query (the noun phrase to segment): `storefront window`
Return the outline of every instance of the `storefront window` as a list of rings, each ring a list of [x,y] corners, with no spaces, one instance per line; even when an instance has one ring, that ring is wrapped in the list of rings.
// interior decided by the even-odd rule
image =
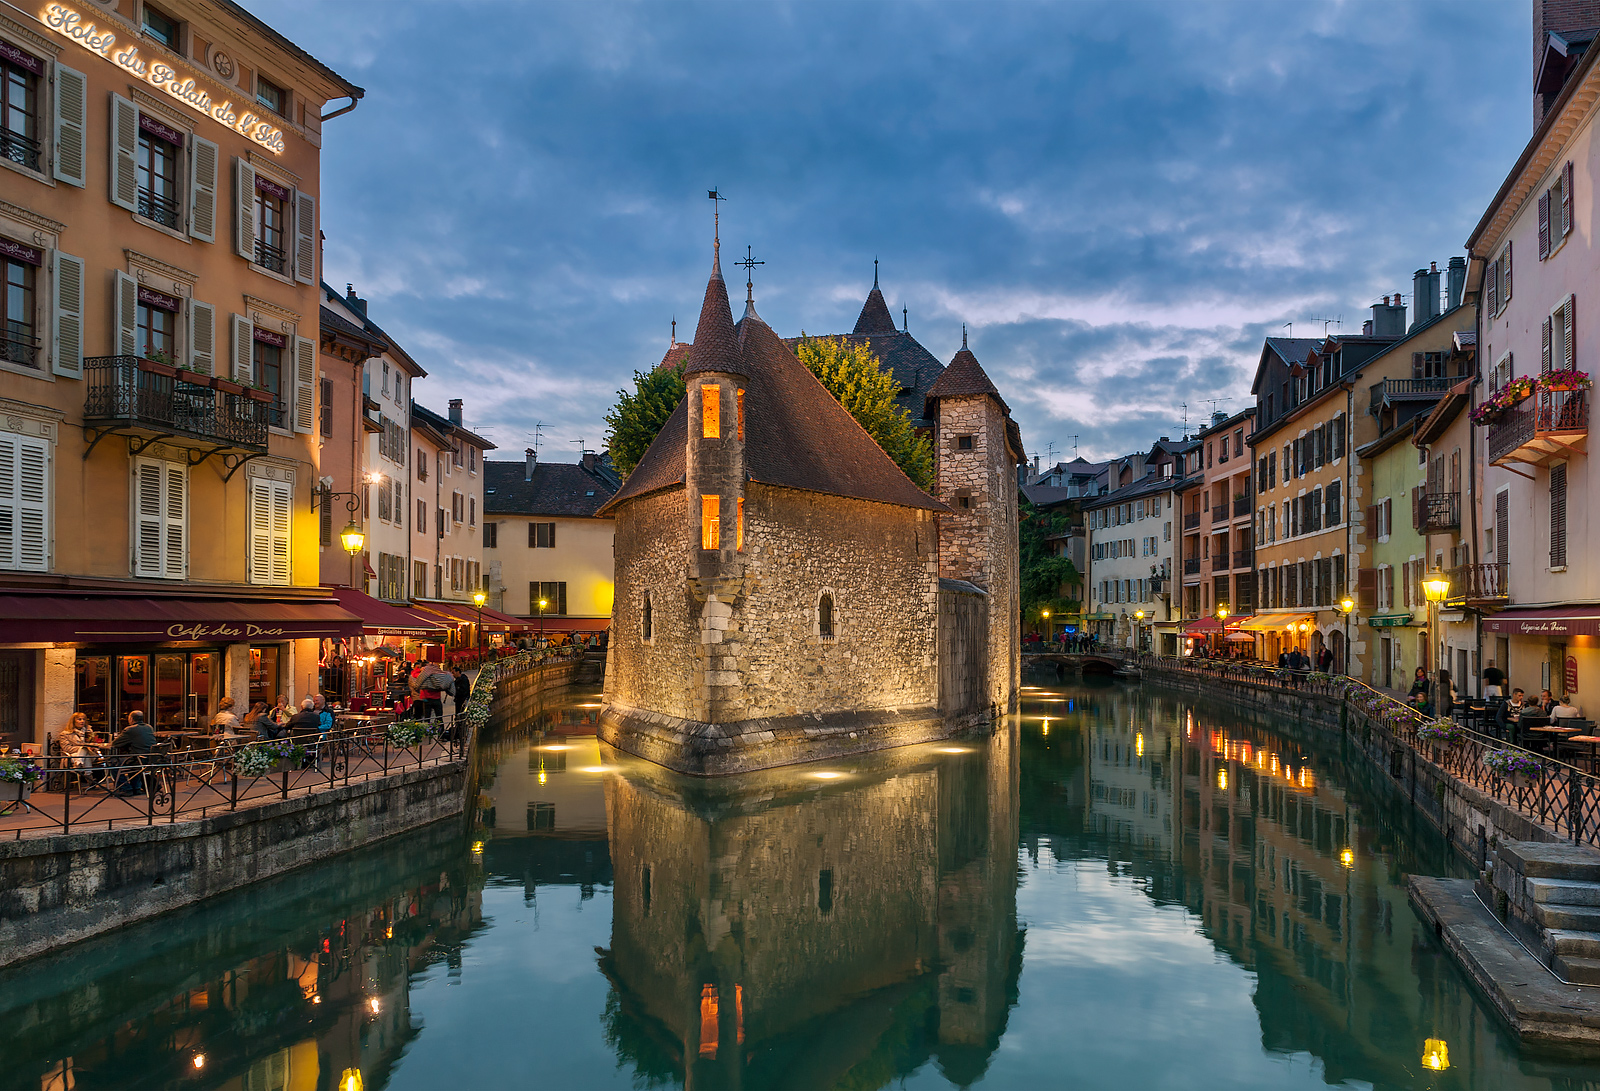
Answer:
[[[149,718],[148,697],[148,670],[149,662],[147,656],[120,656],[118,660],[118,688],[116,713],[119,719],[124,721],[129,713],[136,710],[143,712]]]
[[[269,708],[274,704],[280,691],[279,686],[279,649],[275,646],[251,647],[250,654],[250,703],[265,702]]]
[[[80,656],[76,659],[76,710],[85,714],[94,730],[98,732],[106,732],[111,716],[111,661],[109,656]]]

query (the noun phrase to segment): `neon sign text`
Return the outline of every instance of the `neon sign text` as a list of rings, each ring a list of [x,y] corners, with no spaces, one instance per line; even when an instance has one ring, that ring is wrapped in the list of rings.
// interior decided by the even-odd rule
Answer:
[[[79,13],[57,2],[46,7],[41,18],[46,25],[123,68],[197,111],[236,131],[271,151],[280,155],[285,149],[283,132],[249,110],[236,111],[231,100],[216,104],[206,90],[192,78],[184,75],[164,62],[147,60],[141,57],[137,45],[116,49],[116,34],[101,30],[93,23],[85,23]]]

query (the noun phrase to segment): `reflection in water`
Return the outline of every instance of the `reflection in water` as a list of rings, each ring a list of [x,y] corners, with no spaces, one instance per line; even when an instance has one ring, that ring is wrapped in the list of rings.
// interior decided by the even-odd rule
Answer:
[[[882,1087],[886,1085],[1575,1088],[1600,1087],[1596,1067],[1518,1051],[1405,902],[1407,873],[1464,874],[1462,866],[1378,771],[1317,748],[1300,726],[1111,683],[1026,690],[1023,711],[994,736],[716,782],[681,778],[603,747],[593,736],[593,695],[568,693],[516,730],[485,740],[477,759],[478,797],[466,824],[447,823],[0,974],[0,1032],[11,1047],[3,1085],[51,1091],[145,1086],[313,1091],[456,1086]]]

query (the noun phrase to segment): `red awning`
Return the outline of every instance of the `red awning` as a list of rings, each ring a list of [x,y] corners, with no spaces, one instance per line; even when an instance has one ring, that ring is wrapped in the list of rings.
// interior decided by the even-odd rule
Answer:
[[[1216,634],[1221,632],[1223,627],[1221,622],[1215,617],[1205,617],[1185,623],[1181,630],[1183,634],[1192,635]]]
[[[0,594],[0,642],[50,642],[73,643],[198,641],[217,643],[315,638],[337,639],[360,636],[363,622],[331,598],[296,600],[236,600],[178,596],[146,597],[105,595],[21,594]]]
[[[362,620],[364,633],[374,635],[395,635],[436,636],[443,633],[445,625],[433,616],[379,600],[353,588],[333,587],[328,589],[342,607]]]
[[[1483,631],[1512,635],[1541,636],[1600,636],[1600,604],[1521,609],[1509,609],[1482,620]]]
[[[543,619],[543,631],[547,633],[593,633],[604,632],[610,628],[611,618],[589,618],[555,617],[547,615]],[[540,619],[536,616],[532,618],[518,620],[518,631],[539,632]]]
[[[477,624],[480,614],[479,608],[471,603],[428,601],[424,602],[413,602],[413,607],[445,619],[452,626]],[[485,631],[506,631],[520,627],[525,624],[519,619],[485,606],[480,610]]]

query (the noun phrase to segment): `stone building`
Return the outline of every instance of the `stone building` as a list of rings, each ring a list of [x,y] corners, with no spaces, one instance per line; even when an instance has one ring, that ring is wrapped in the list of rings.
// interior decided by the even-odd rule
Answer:
[[[937,738],[1015,704],[1019,678],[1017,638],[1016,467],[1022,456],[1019,434],[1002,399],[966,346],[925,393],[923,410],[937,437],[938,499],[917,488],[760,318],[751,299],[736,327],[718,261],[714,262],[694,340],[684,359],[688,393],[625,484],[597,513],[614,517],[616,592],[601,734],[609,743],[674,768],[700,773],[728,773]]]

